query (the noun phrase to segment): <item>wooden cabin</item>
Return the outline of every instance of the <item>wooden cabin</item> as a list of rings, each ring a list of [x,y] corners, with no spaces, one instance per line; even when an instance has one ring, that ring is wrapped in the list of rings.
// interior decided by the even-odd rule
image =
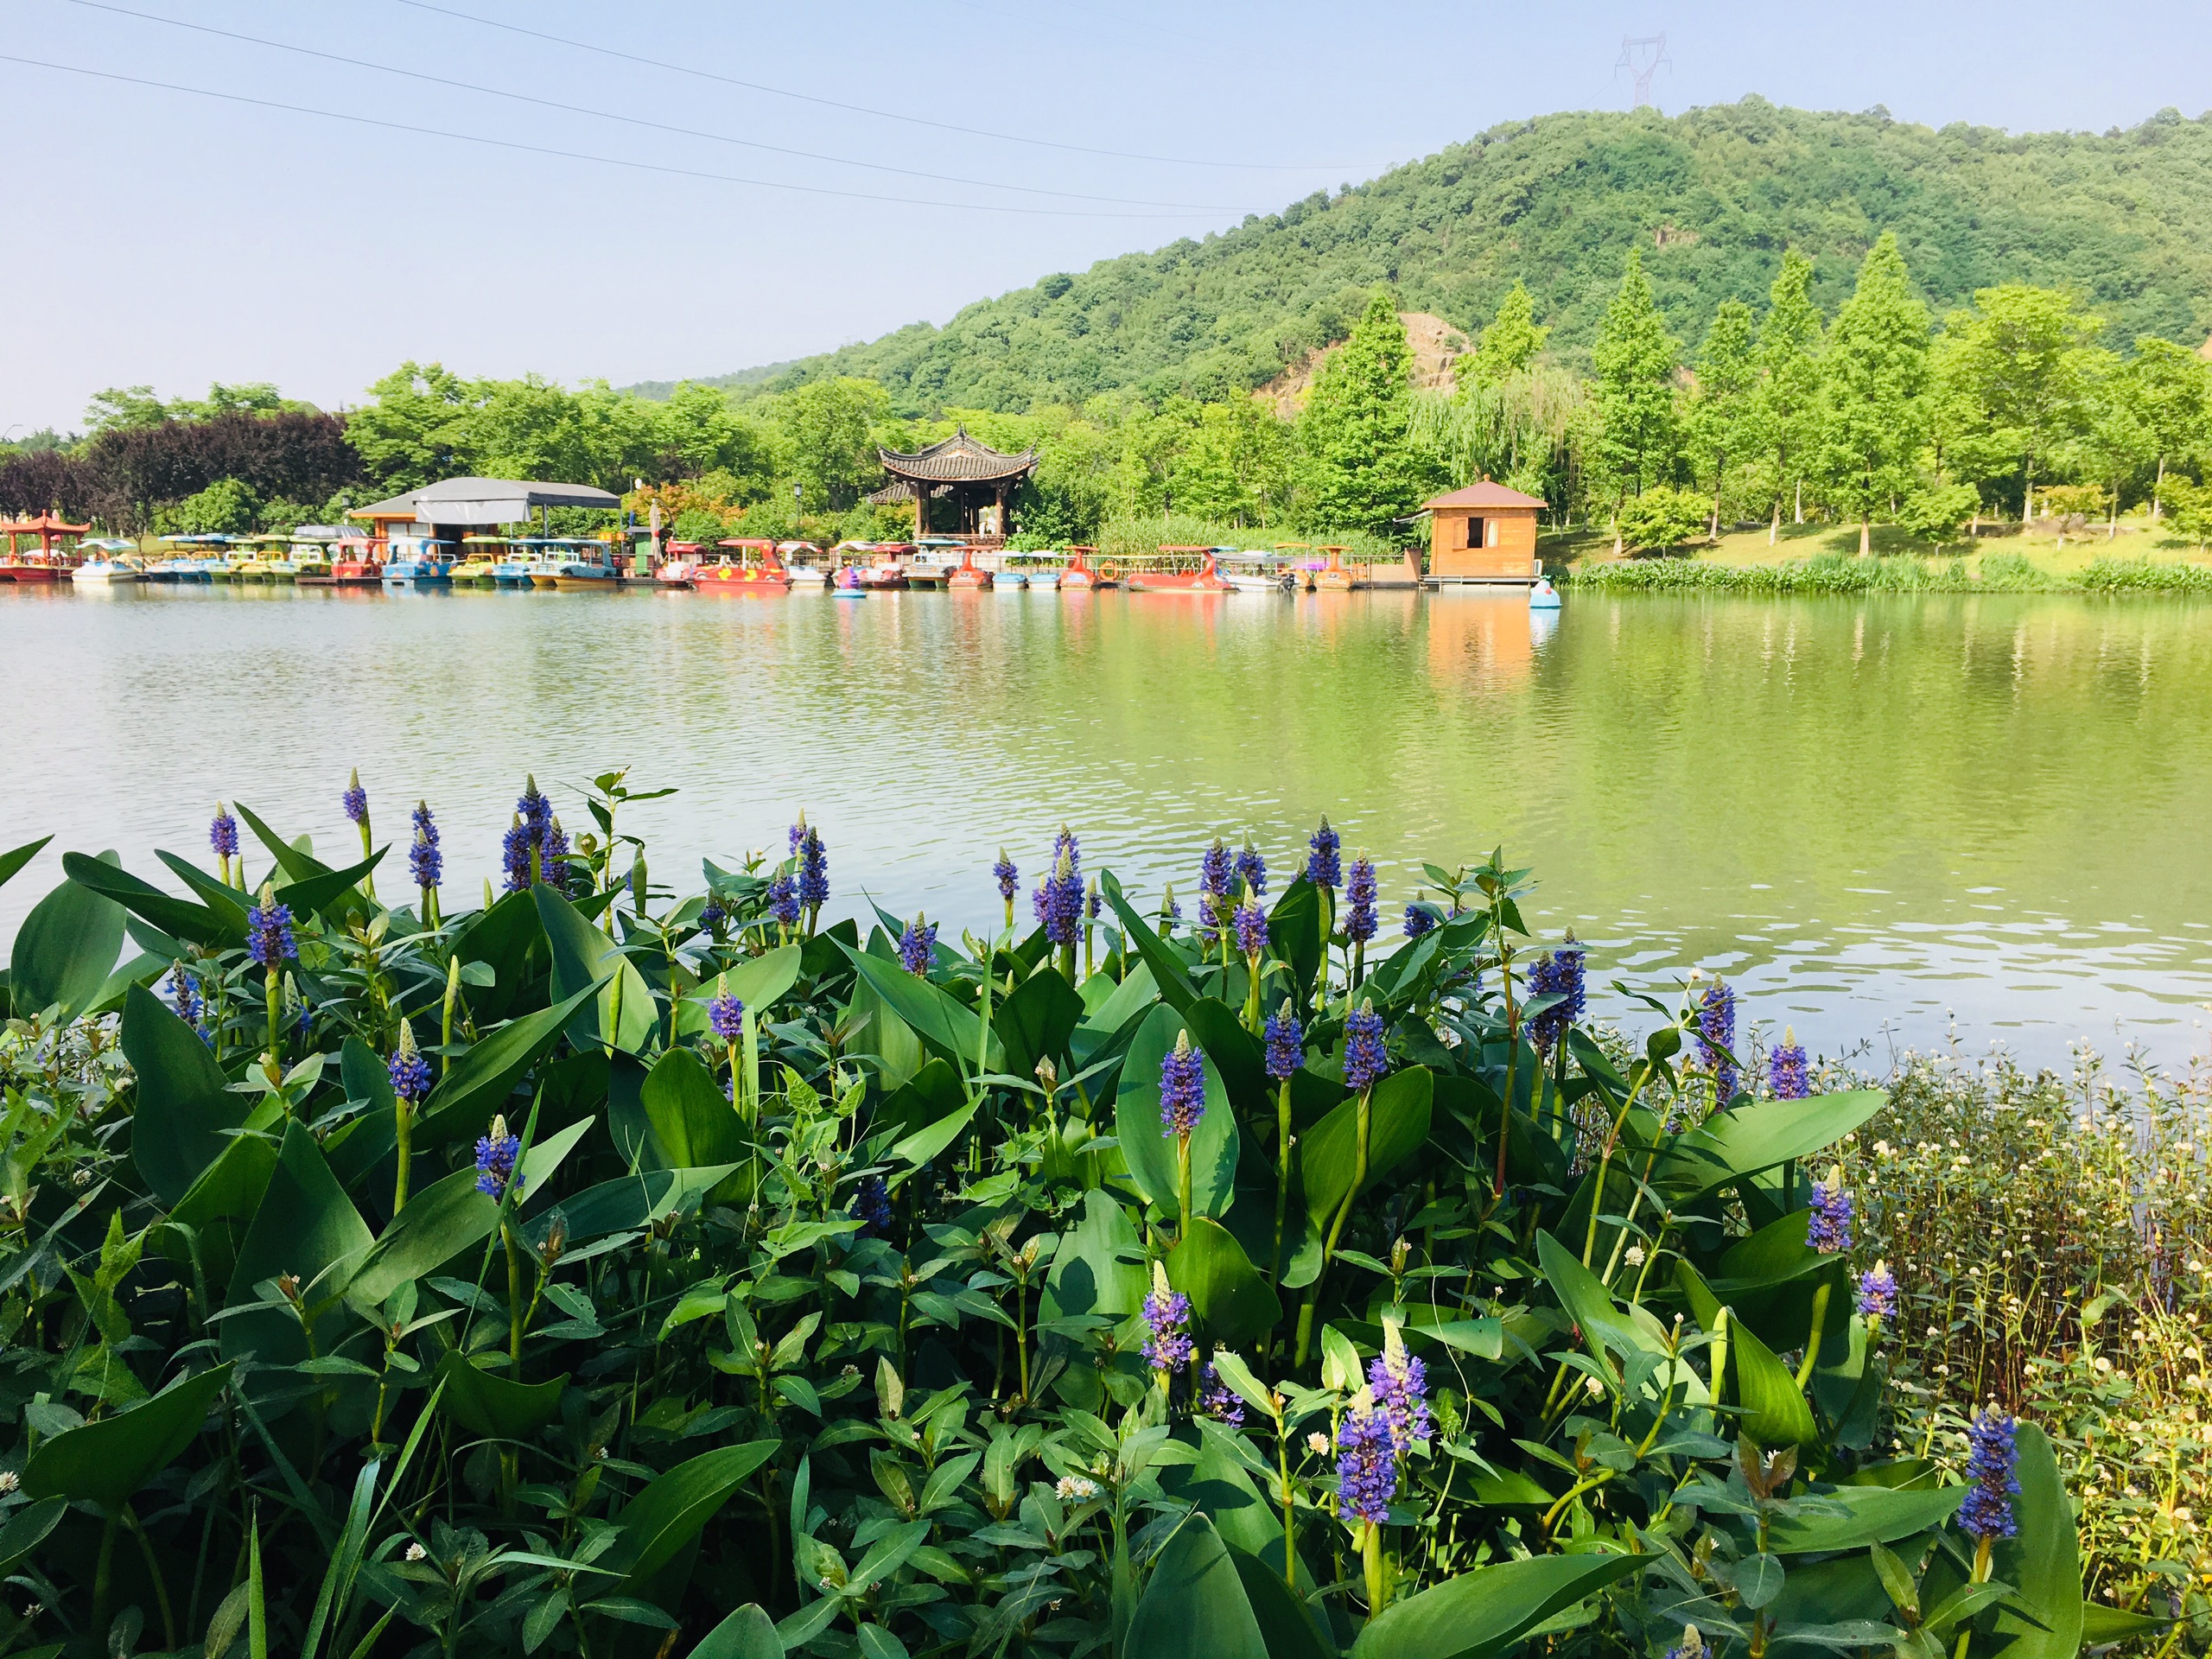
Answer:
[[[1537,556],[1537,517],[1547,503],[1487,480],[1436,498],[1422,505],[1431,517],[1431,549],[1427,575],[1431,581],[1532,582],[1540,572]]]

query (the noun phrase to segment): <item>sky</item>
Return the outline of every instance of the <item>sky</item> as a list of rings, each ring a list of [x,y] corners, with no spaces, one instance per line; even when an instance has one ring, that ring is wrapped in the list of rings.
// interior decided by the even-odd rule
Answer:
[[[2166,105],[2195,118],[2212,102],[2212,35],[2179,0],[1813,7],[1598,0],[1584,4],[1050,0],[810,0],[802,5],[639,0],[618,8],[562,0],[357,0],[309,7],[250,0],[3,0],[0,59],[12,82],[6,217],[13,245],[0,268],[0,437],[77,426],[96,390],[146,383],[164,397],[203,395],[209,382],[270,381],[325,408],[345,407],[404,359],[437,360],[466,375],[632,381],[721,373],[869,338],[1065,269],[1214,229],[1435,151],[1505,120],[1634,102],[1623,39],[1665,35],[1651,99],[1669,114],[1756,92],[1781,104],[2032,130],[2128,126]]]

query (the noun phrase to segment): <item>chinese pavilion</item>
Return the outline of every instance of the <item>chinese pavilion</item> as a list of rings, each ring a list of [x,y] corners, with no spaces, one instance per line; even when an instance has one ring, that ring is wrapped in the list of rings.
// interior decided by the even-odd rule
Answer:
[[[990,543],[1009,534],[1008,504],[1014,491],[1035,468],[1039,455],[1034,448],[1013,454],[999,452],[971,437],[963,427],[950,437],[912,454],[879,449],[879,455],[891,482],[866,498],[877,505],[913,499],[918,505],[917,534],[950,533]],[[932,507],[934,502],[950,502],[951,515]],[[954,519],[948,531],[938,528],[949,515]]]

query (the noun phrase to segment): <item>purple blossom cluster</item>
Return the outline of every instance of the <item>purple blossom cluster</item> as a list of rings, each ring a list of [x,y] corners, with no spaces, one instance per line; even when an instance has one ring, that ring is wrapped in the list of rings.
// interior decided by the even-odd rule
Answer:
[[[1268,1017],[1264,1027],[1264,1061],[1267,1076],[1278,1082],[1288,1081],[1302,1065],[1302,1027],[1286,998],[1277,1013]]]
[[[887,1230],[893,1219],[887,1183],[880,1175],[861,1177],[848,1212],[861,1221],[861,1236],[882,1236]]]
[[[1188,1032],[1180,1033],[1174,1048],[1163,1057],[1160,1071],[1160,1093],[1163,1135],[1179,1137],[1194,1133],[1205,1111],[1203,1055],[1191,1047]]]
[[[1538,958],[1529,968],[1526,987],[1530,998],[1558,995],[1562,1000],[1536,1014],[1527,1025],[1528,1034],[1540,1054],[1549,1055],[1572,1024],[1581,1019],[1586,1010],[1586,953],[1573,944],[1571,935],[1566,947]]]
[[[219,803],[210,824],[209,836],[211,849],[219,857],[226,859],[238,856],[239,849],[238,821],[223,803]]]
[[[728,912],[717,899],[709,896],[698,918],[701,926],[711,932],[720,929],[728,918]]]
[[[402,1020],[398,1041],[388,1062],[388,1075],[396,1096],[411,1106],[418,1103],[429,1095],[432,1085],[432,1070],[416,1046],[410,1025]]]
[[[486,1135],[480,1138],[475,1147],[476,1190],[495,1199],[501,1199],[518,1185],[513,1175],[519,1150],[519,1139],[508,1132],[504,1116],[495,1116]]]
[[[1079,839],[1063,825],[1057,836],[1049,874],[1033,892],[1033,911],[1051,946],[1071,947],[1078,939],[1084,908],[1084,889],[1081,871]]]
[[[910,975],[925,976],[931,965],[938,928],[918,917],[904,929],[897,947],[900,964]]]
[[[1378,930],[1378,887],[1375,865],[1363,853],[1355,857],[1351,867],[1345,889],[1347,909],[1344,935],[1353,944],[1362,944],[1374,938]]]
[[[1430,906],[1416,902],[1407,905],[1403,916],[1403,930],[1408,940],[1418,940],[1434,929],[1438,924],[1436,914]]]
[[[169,986],[173,1007],[179,1018],[206,1037],[202,1023],[204,1002],[196,982],[186,970],[181,962],[173,966]]]
[[[1262,906],[1255,901],[1236,906],[1233,915],[1235,940],[1238,952],[1255,963],[1265,950],[1268,942],[1268,918]]]
[[[294,918],[289,906],[275,900],[273,886],[264,885],[258,903],[249,910],[249,950],[257,965],[274,972],[283,961],[296,959],[298,952],[293,928]]]
[[[1885,1262],[1878,1262],[1873,1268],[1860,1275],[1858,1285],[1857,1312],[1866,1318],[1886,1319],[1894,1318],[1898,1309],[1899,1292],[1896,1278]]]
[[[425,801],[419,801],[410,815],[414,836],[410,853],[410,874],[415,886],[420,889],[434,889],[440,885],[442,871],[442,857],[439,832],[431,810]]]
[[[785,928],[795,928],[799,925],[802,914],[796,880],[789,871],[779,871],[770,881],[766,893],[769,913],[773,920]]]
[[[1778,1100],[1802,1100],[1810,1096],[1807,1051],[1795,1040],[1794,1029],[1785,1029],[1784,1040],[1773,1050],[1770,1057],[1769,1077],[1772,1096]]]
[[[1200,939],[1209,949],[1215,943],[1232,909],[1232,856],[1223,841],[1217,836],[1202,857],[1198,882],[1199,905],[1198,923]]]
[[[799,861],[797,884],[797,899],[801,908],[817,912],[830,897],[826,852],[818,831],[802,821],[801,831],[796,849]]]
[[[1725,1107],[1736,1093],[1739,1073],[1732,1057],[1735,1043],[1736,1019],[1736,997],[1732,988],[1724,981],[1715,979],[1701,996],[1696,1025],[1702,1063],[1715,1084],[1714,1109]]]
[[[718,979],[717,994],[709,1004],[709,1020],[710,1027],[717,1039],[727,1045],[741,1040],[743,1029],[744,1004],[741,1000],[728,993],[724,982]]]
[[[1396,1446],[1389,1418],[1363,1391],[1354,1401],[1339,1430],[1337,1441],[1340,1513],[1344,1519],[1379,1523],[1388,1521],[1389,1505],[1397,1488]]]
[[[1980,1541],[2017,1535],[2013,1499],[2022,1491],[2018,1478],[2017,1421],[1991,1406],[1976,1416],[1969,1430],[1969,1454],[1965,1471],[1971,1487],[1958,1512],[1961,1529]]]
[[[341,805],[348,820],[358,826],[365,823],[368,815],[367,797],[356,769],[350,774],[348,785],[341,794]]]
[[[524,791],[518,798],[510,828],[503,839],[502,861],[506,893],[527,891],[532,882],[534,853],[537,880],[560,891],[567,889],[569,844],[548,799],[537,788],[533,776],[526,776]]]
[[[1002,847],[991,871],[1002,900],[1010,904],[1018,890],[1019,871]]]
[[[1341,837],[1330,823],[1325,813],[1309,842],[1309,855],[1305,876],[1310,885],[1333,892],[1342,884]]]
[[[1236,880],[1254,898],[1265,894],[1268,872],[1264,859],[1257,851],[1249,833],[1234,859],[1234,871]]]
[[[1143,1314],[1150,1333],[1141,1352],[1150,1368],[1173,1376],[1188,1366],[1194,1351],[1189,1327],[1191,1306],[1186,1294],[1169,1289],[1163,1272],[1155,1262],[1155,1285],[1144,1303]]]
[[[1221,1380],[1214,1364],[1210,1362],[1203,1367],[1198,1379],[1197,1398],[1198,1409],[1205,1416],[1232,1427],[1241,1427],[1245,1421],[1243,1400]]]
[[[1840,1169],[1832,1169],[1827,1179],[1814,1182],[1808,1203],[1808,1244],[1822,1254],[1838,1254],[1849,1250],[1853,1241],[1854,1198],[1845,1186]]]
[[[1403,1457],[1416,1441],[1430,1439],[1433,1427],[1426,1396],[1425,1368],[1421,1360],[1404,1352],[1401,1344],[1395,1343],[1369,1364],[1368,1381],[1378,1410],[1389,1423],[1397,1453]]]
[[[1345,1027],[1346,1046],[1344,1067],[1344,1085],[1356,1092],[1369,1088],[1386,1074],[1389,1068],[1384,1047],[1382,1020],[1374,1011],[1370,1001],[1363,1001],[1361,1007],[1348,1017]]]

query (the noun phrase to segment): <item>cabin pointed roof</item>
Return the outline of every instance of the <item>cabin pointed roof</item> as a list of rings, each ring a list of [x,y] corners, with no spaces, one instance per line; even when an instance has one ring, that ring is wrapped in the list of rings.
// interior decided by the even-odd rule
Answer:
[[[999,452],[969,435],[963,425],[950,436],[912,454],[879,448],[881,464],[894,478],[937,483],[973,483],[1016,480],[1027,474],[1039,461],[1039,451],[1033,447],[1018,454]]]
[[[1486,480],[1423,502],[1420,512],[1444,508],[1505,508],[1541,509],[1548,505],[1544,501]]]

